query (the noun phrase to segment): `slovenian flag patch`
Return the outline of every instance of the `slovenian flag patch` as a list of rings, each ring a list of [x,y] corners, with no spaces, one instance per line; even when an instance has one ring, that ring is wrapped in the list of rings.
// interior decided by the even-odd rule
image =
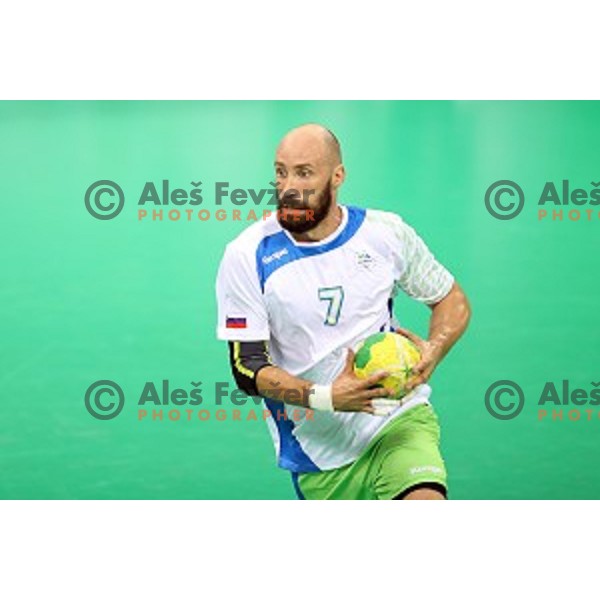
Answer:
[[[226,328],[242,329],[247,327],[247,322],[245,317],[226,317]]]

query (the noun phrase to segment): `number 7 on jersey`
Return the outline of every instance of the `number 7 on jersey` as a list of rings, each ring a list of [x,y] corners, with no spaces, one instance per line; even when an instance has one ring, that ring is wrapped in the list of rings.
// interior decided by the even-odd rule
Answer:
[[[344,298],[344,294],[342,286],[335,286],[333,287],[325,287],[319,288],[318,292],[319,300],[328,302],[327,312],[325,317],[324,324],[332,327],[338,323]]]

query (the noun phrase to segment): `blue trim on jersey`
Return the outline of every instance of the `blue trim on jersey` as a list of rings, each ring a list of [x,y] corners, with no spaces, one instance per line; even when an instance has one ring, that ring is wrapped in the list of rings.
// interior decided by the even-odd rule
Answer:
[[[293,472],[311,472],[320,471],[319,467],[312,461],[302,448],[298,440],[293,434],[294,425],[293,421],[289,419],[277,418],[278,414],[282,414],[285,409],[283,403],[267,398],[263,399],[273,418],[278,430],[279,436],[279,450],[278,465],[282,468],[287,469]]]
[[[299,259],[311,257],[331,251],[341,246],[354,236],[364,221],[367,211],[362,207],[347,206],[347,222],[342,232],[329,242],[321,245],[309,246],[298,246],[294,244],[283,230],[262,239],[256,250],[256,266],[261,288],[263,292],[267,280],[275,271],[289,263]]]
[[[304,500],[306,499],[301,490],[299,484],[298,477],[298,473],[296,472],[292,472],[291,475],[292,480],[295,491],[297,496],[299,500]]]

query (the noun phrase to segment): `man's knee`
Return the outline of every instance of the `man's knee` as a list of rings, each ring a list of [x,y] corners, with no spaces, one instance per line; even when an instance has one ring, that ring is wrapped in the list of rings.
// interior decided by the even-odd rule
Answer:
[[[405,496],[404,496],[403,500],[444,500],[446,499],[444,495],[438,491],[430,488],[421,488],[411,492]]]
[[[393,500],[443,500],[447,499],[446,491],[443,485],[435,483],[423,483],[411,487],[396,496]]]

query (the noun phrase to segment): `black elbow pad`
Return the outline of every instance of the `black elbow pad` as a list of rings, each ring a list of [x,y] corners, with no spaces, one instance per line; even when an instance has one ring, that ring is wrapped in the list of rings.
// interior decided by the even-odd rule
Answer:
[[[269,354],[266,341],[248,341],[250,342],[228,341],[231,370],[238,388],[251,396],[256,396],[260,395],[256,386],[256,375],[260,369],[266,366],[273,365],[271,358]]]

